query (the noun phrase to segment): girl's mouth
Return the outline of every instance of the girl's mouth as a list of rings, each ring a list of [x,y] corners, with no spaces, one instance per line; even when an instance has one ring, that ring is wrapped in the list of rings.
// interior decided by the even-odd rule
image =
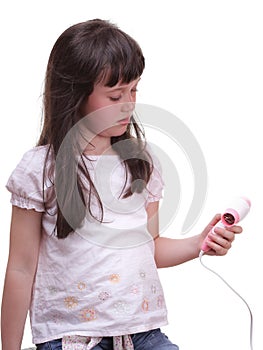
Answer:
[[[126,125],[129,124],[130,120],[130,117],[126,117],[128,118],[124,118],[118,121],[117,123],[122,125]]]

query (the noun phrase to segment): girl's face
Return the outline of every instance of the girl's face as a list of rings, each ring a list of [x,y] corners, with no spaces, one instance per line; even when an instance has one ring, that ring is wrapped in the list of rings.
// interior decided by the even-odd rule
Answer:
[[[103,82],[96,84],[92,93],[88,98],[82,109],[82,113],[86,118],[86,125],[91,132],[96,135],[105,136],[109,137],[122,135],[126,130],[129,123],[135,106],[137,87],[140,78],[139,78],[127,84],[120,82],[116,85],[112,87],[105,86]]]

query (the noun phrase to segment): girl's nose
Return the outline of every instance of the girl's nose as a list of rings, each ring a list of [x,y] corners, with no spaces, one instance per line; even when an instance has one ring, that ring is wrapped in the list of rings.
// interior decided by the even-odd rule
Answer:
[[[128,102],[124,102],[122,105],[122,111],[125,112],[132,112],[134,110],[135,106],[135,102],[131,101],[126,101]]]

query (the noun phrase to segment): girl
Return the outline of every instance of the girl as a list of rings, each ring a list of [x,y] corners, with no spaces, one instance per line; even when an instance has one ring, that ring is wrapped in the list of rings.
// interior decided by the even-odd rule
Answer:
[[[47,67],[44,96],[44,123],[38,145],[26,153],[10,177],[6,187],[12,194],[12,215],[10,249],[2,305],[2,350],[16,350],[20,349],[27,312],[29,307],[33,339],[38,349],[178,349],[159,329],[167,323],[165,302],[156,267],[160,268],[178,265],[197,257],[203,241],[213,225],[217,223],[220,217],[216,215],[201,234],[180,240],[158,237],[158,204],[162,194],[163,184],[158,163],[144,139],[144,135],[133,115],[137,86],[144,69],[144,58],[140,48],[134,40],[111,23],[101,20],[92,20],[69,27],[57,40],[52,50]],[[208,243],[211,255],[225,255],[231,246],[235,233],[241,233],[241,227],[234,226],[226,230],[218,228]]]

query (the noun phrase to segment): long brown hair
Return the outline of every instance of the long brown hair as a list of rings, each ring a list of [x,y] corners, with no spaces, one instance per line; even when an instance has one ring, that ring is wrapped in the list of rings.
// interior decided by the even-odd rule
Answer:
[[[49,58],[46,73],[44,95],[44,117],[42,131],[37,145],[49,145],[44,170],[44,181],[55,170],[56,181],[61,185],[55,188],[57,197],[61,198],[57,206],[57,216],[56,229],[58,238],[65,238],[80,225],[85,217],[87,207],[91,216],[91,194],[95,195],[102,215],[96,220],[103,221],[103,206],[95,187],[91,179],[82,154],[80,154],[81,161],[76,164],[76,152],[69,147],[66,155],[55,168],[50,169],[50,174],[47,170],[47,160],[51,154],[55,161],[63,141],[68,133],[83,117],[80,112],[81,107],[93,90],[96,83],[107,77],[106,86],[113,87],[119,82],[128,83],[140,77],[144,69],[145,64],[144,57],[140,48],[136,41],[113,24],[104,20],[96,19],[74,25],[65,30],[56,41]],[[143,188],[142,183],[148,183],[152,171],[151,158],[145,148],[144,133],[132,116],[132,121],[123,135],[111,138],[111,145],[123,160],[126,169],[131,175],[131,179],[134,183],[134,189],[129,188],[124,194],[125,198],[135,192],[141,192]],[[84,174],[90,185],[88,198],[85,197],[80,173]],[[124,150],[122,147],[114,147],[122,140],[130,140],[129,147]],[[67,220],[68,213],[74,211],[73,219]],[[144,181],[133,181],[139,179]]]

